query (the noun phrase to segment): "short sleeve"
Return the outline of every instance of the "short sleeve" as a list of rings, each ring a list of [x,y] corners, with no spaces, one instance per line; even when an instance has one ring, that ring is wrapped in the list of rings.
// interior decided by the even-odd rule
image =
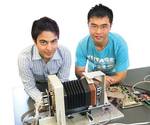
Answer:
[[[76,57],[75,66],[78,67],[85,67],[86,66],[87,58],[87,52],[85,44],[84,44],[82,40],[78,45],[76,49]]]
[[[121,38],[120,44],[118,46],[116,50],[117,50],[116,53],[116,64],[115,68],[116,72],[121,72],[127,70],[128,66],[129,66],[129,62],[128,49],[127,43],[122,39]]]

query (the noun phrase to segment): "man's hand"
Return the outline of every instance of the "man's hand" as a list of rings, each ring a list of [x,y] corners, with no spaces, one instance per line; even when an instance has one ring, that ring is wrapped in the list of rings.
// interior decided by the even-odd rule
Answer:
[[[116,81],[113,77],[109,76],[106,76],[106,86],[108,86],[108,87],[113,84],[117,82]]]
[[[77,78],[81,78],[83,75],[84,77],[83,72],[85,72],[85,67],[75,67],[75,74]]]
[[[106,76],[106,86],[110,86],[110,85],[118,83],[123,80],[126,76],[127,72],[125,71],[123,72],[119,72],[112,76]]]
[[[36,112],[39,112],[43,110],[44,106],[43,99],[41,98],[36,100],[34,105],[35,107]]]

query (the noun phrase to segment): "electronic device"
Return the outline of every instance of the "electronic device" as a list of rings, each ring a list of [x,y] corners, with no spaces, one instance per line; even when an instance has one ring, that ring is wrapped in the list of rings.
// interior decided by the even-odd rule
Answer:
[[[49,116],[43,119],[39,119],[39,124],[42,125],[48,125],[49,122],[52,125],[71,125],[82,124],[84,125],[85,123],[88,124],[92,122],[97,118],[95,117],[101,117],[100,112],[103,108],[104,106],[104,110],[105,112],[105,107],[111,107],[117,116],[113,117],[112,118],[112,115],[110,120],[113,118],[117,118],[125,116],[113,106],[111,105],[110,104],[107,98],[106,92],[105,81],[105,74],[100,71],[95,71],[97,72],[84,73],[84,77],[78,80],[72,80],[67,82],[61,83],[61,82],[56,75],[52,75],[48,76],[48,89],[47,93],[49,102]],[[87,113],[85,114],[87,115],[78,117],[80,113]],[[69,115],[75,117],[71,120],[68,119]],[[93,117],[95,113],[92,112],[98,111],[97,116]],[[74,119],[76,121],[73,123]]]
[[[141,101],[138,97],[138,96],[133,93],[131,89],[131,88],[121,85],[117,85],[109,87],[109,89],[107,91],[107,96],[113,98],[111,99],[115,99],[115,103],[116,103],[122,108],[129,108],[137,106],[143,105]]]

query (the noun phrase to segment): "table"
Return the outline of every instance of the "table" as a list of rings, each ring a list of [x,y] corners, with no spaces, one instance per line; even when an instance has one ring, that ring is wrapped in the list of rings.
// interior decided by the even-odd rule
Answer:
[[[22,114],[30,109],[34,108],[33,107],[33,102],[28,96],[25,92],[22,87],[18,87],[20,88],[14,88],[13,91],[13,99],[14,109],[15,125],[20,125],[22,124],[21,119]],[[123,112],[125,116],[125,117],[118,119],[114,120],[113,122],[129,123],[142,122],[150,122],[150,109],[144,106],[140,106],[136,107],[127,109],[121,109],[121,112]],[[126,79],[122,82],[129,84],[134,84],[139,81],[142,81],[146,75],[150,75],[150,67],[144,67],[140,68],[132,69],[128,70],[128,73]],[[150,84],[142,84],[141,87],[145,87],[145,88],[150,90]]]

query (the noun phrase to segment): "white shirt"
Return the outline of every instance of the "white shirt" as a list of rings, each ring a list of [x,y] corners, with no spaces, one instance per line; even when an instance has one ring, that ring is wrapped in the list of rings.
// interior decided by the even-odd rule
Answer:
[[[70,72],[71,62],[71,56],[70,51],[66,48],[62,46],[59,46],[54,55],[46,64],[39,54],[38,50],[35,45],[32,45],[21,52],[18,59],[19,74],[21,78],[24,85],[24,88],[28,95],[34,100],[38,100],[42,98],[41,93],[36,87],[36,85],[35,85],[37,81],[40,82],[47,82],[47,76],[51,74],[56,74],[61,81],[62,82],[68,81]]]

